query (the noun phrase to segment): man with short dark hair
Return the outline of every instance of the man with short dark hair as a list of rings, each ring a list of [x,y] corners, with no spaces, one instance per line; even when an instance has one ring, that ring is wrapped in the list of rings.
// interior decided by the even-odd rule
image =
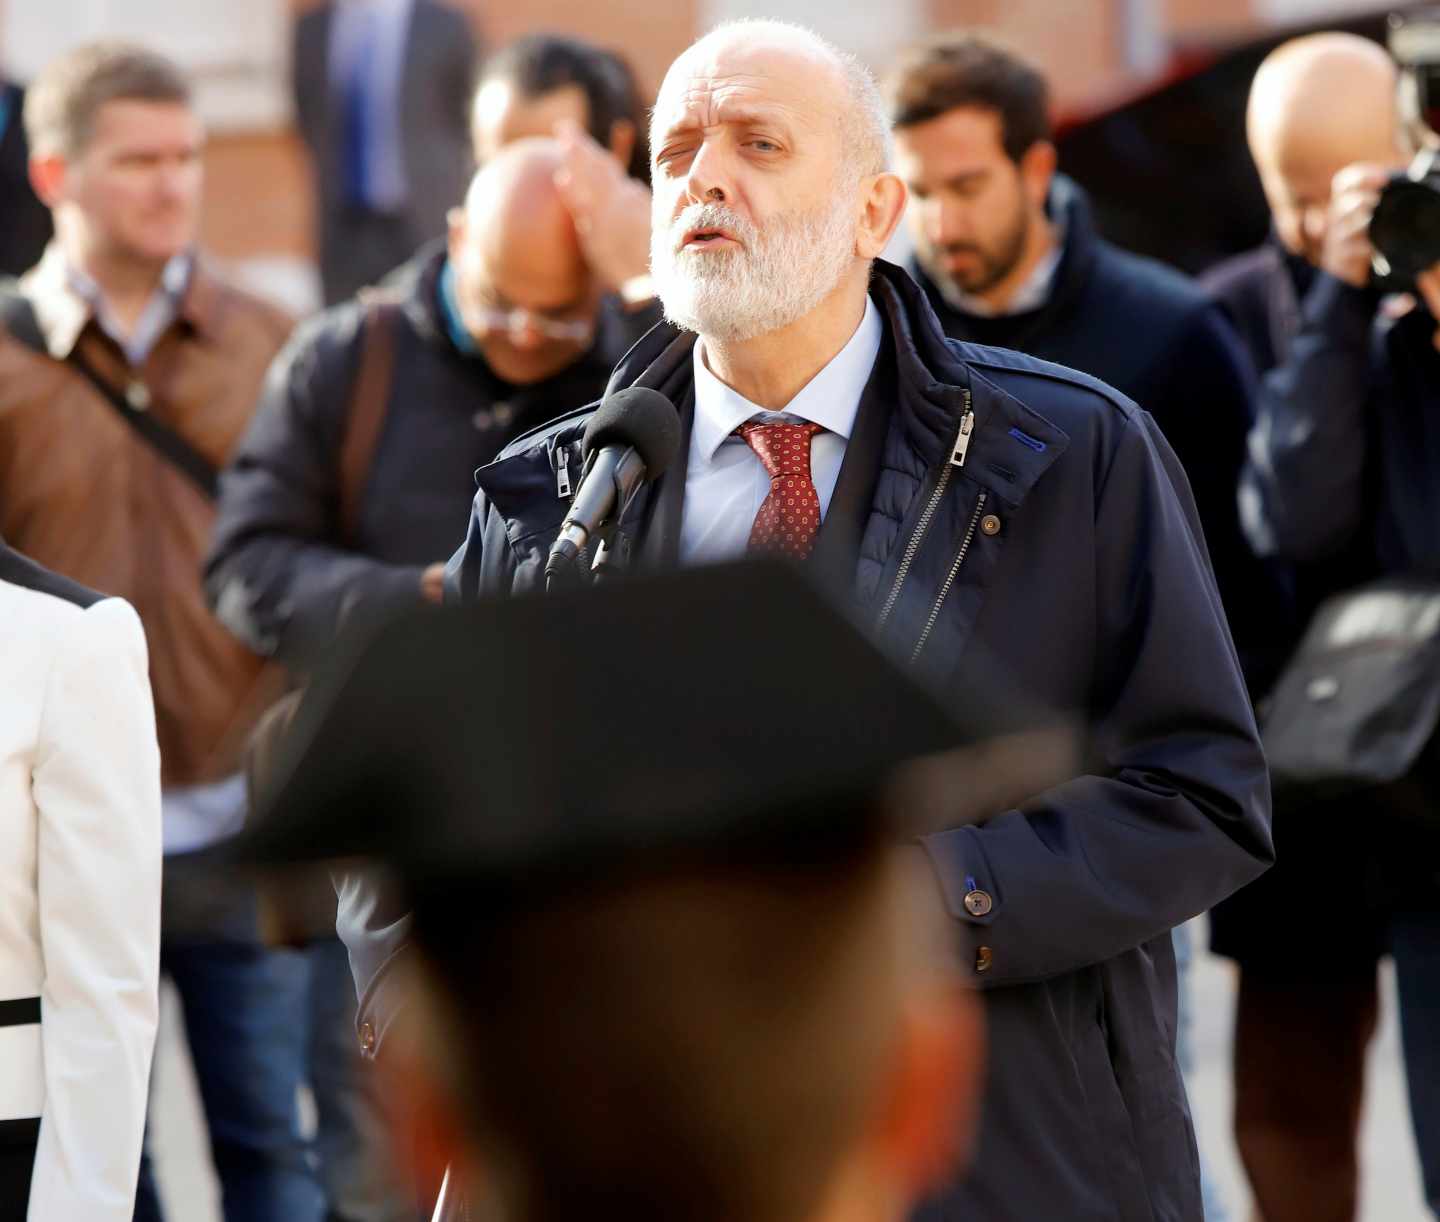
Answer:
[[[620,54],[575,38],[554,34],[534,34],[521,37],[498,51],[485,62],[477,86],[471,113],[472,138],[476,160],[482,165],[507,143],[528,136],[552,136],[557,122],[567,120],[581,127],[638,181],[649,182],[649,160],[645,129],[645,106],[630,65]]]
[[[916,246],[914,274],[949,337],[1010,348],[1083,371],[1112,385],[1152,413],[1180,460],[1193,490],[1209,552],[1248,681],[1262,688],[1283,658],[1283,589],[1276,574],[1256,560],[1241,531],[1235,497],[1251,415],[1251,384],[1244,356],[1222,314],[1183,276],[1151,260],[1117,249],[1096,235],[1086,197],[1075,183],[1056,173],[1056,152],[1050,138],[1048,86],[1039,71],[1006,47],[984,36],[951,31],[920,44],[902,56],[888,80],[888,95],[900,172],[911,188],[910,225]]]
[[[631,68],[618,54],[576,39],[544,34],[522,37],[488,60],[477,89],[472,110],[472,132],[476,161],[483,166],[509,142],[528,137],[558,138],[565,157],[555,176],[588,260],[609,296],[607,308],[649,319],[655,293],[649,276],[648,165],[644,107]]]
[[[178,987],[229,1221],[318,1218],[323,1207],[298,1126],[296,1092],[303,1079],[305,965],[260,944],[251,889],[240,882],[218,890],[189,876],[190,854],[227,837],[242,823],[246,804],[239,755],[250,726],[274,693],[273,673],[219,624],[205,605],[198,572],[214,514],[214,482],[250,417],[263,373],[290,328],[287,317],[219,280],[195,250],[200,214],[203,129],[184,74],[170,61],[143,48],[108,43],[83,46],[46,67],[28,92],[24,119],[30,140],[32,181],[55,218],[55,240],[15,291],[0,296],[0,529],[12,544],[65,576],[129,600],[147,628],[162,768],[165,875],[162,969]],[[159,1215],[150,1177],[143,1174],[138,1204],[141,1219]]]
[[[878,260],[905,208],[905,183],[887,169],[889,134],[883,100],[865,68],[812,33],[777,21],[724,25],[686,50],[669,71],[652,116],[652,269],[669,322],[640,341],[613,373],[611,389],[649,388],[679,411],[680,455],[620,513],[605,551],[613,567],[647,569],[715,563],[750,552],[776,553],[809,566],[902,662],[993,728],[1083,727],[1084,761],[1058,769],[1065,780],[1021,800],[997,794],[979,826],[952,826],[921,841],[953,919],[950,942],[962,968],[988,996],[992,1058],[977,1158],[966,1183],[946,1185],[928,1215],[1004,1221],[1199,1218],[1200,1196],[1192,1127],[1174,1055],[1175,969],[1169,931],[1260,872],[1271,860],[1265,765],[1185,477],[1149,415],[1097,379],[1009,351],[947,341],[926,298],[903,271]],[[447,582],[464,600],[540,591],[565,510],[550,474],[578,467],[590,411],[573,413],[518,441],[480,473],[468,540],[447,569]],[[789,700],[742,711],[755,751],[782,754],[815,723],[803,678]],[[753,618],[740,592],[728,609],[758,642],[805,638],[805,618]],[[383,975],[363,1020],[384,1027]]]

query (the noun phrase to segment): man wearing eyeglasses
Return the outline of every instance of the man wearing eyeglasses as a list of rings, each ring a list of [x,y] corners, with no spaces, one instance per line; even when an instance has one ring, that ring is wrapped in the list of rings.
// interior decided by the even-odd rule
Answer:
[[[250,432],[221,480],[219,516],[206,574],[207,592],[222,621],[245,642],[303,674],[349,619],[382,616],[421,597],[439,600],[442,564],[468,515],[475,472],[517,436],[603,391],[610,370],[633,340],[656,320],[653,306],[628,314],[603,302],[609,285],[588,266],[574,222],[554,181],[565,154],[555,141],[529,138],[508,146],[474,177],[463,206],[451,212],[449,239],[426,247],[378,288],[328,310],[302,327],[272,367]]]
[[[473,179],[463,205],[451,212],[449,238],[426,246],[378,287],[327,310],[302,326],[271,368],[251,428],[220,481],[218,516],[206,570],[206,592],[221,621],[241,639],[303,677],[349,621],[376,620],[425,598],[439,600],[443,563],[468,518],[476,469],[488,463],[510,440],[602,392],[611,369],[632,342],[659,319],[658,306],[622,306],[609,277],[596,271],[557,173],[575,160],[564,142],[529,138],[506,147]],[[353,1026],[351,967],[337,943],[324,941],[317,908],[310,950],[317,996],[333,999],[335,1031]],[[362,933],[346,940],[385,958],[389,920],[367,892],[342,879],[339,924]],[[364,1089],[359,1052],[325,1046],[326,1063]],[[384,1189],[361,1184],[376,1168],[357,1168],[348,1192],[376,1200]],[[367,980],[377,965],[359,962]]]

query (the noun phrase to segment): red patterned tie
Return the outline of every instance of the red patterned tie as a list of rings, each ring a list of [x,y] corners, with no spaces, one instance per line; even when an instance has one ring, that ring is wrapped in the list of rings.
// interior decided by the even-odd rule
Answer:
[[[745,440],[760,459],[772,481],[770,491],[759,508],[749,538],[749,551],[775,553],[802,560],[810,555],[820,524],[820,503],[811,475],[810,462],[811,439],[823,429],[814,423],[762,423],[749,422],[735,430]]]

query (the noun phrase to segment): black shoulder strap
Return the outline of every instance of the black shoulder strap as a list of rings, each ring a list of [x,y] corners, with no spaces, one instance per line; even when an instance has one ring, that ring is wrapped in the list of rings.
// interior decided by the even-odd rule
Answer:
[[[7,277],[0,281],[0,324],[19,342],[25,346],[40,352],[46,351],[46,346],[32,307],[28,299],[20,292],[16,281]]]
[[[145,408],[144,399],[133,404],[125,393],[108,381],[84,359],[77,347],[71,353],[67,363],[88,380],[105,401],[131,429],[174,467],[192,481],[209,500],[215,500],[218,494],[218,472],[214,465],[176,432],[153,418]],[[47,349],[31,304],[26,297],[15,289],[13,284],[0,285],[0,322],[17,341],[44,354]]]

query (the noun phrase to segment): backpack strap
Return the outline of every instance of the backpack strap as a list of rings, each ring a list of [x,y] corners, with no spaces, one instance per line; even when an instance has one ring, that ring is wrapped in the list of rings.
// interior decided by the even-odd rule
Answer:
[[[404,308],[399,301],[388,297],[368,296],[362,298],[366,308],[362,325],[361,352],[351,393],[339,456],[339,517],[342,538],[347,545],[353,545],[356,539],[363,496],[372,471],[375,455],[386,418],[392,386],[396,340]]]

